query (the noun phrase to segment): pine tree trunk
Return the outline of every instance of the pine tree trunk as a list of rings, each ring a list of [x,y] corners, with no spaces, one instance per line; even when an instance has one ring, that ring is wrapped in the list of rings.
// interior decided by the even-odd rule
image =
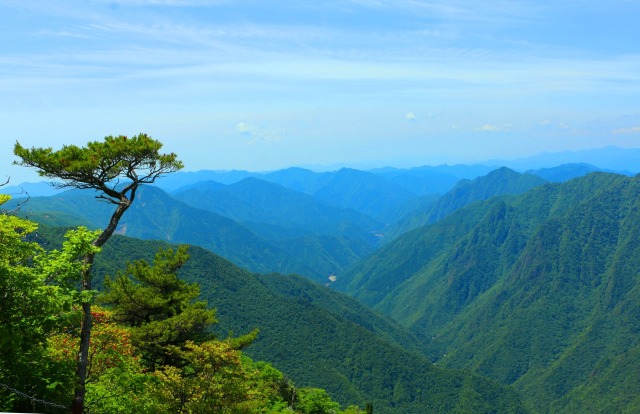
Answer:
[[[84,412],[84,402],[86,391],[86,384],[90,338],[92,326],[91,303],[83,301],[82,306],[83,317],[80,336],[80,344],[77,363],[76,374],[76,384],[72,406],[72,414],[80,414]],[[91,290],[91,272],[94,254],[90,254],[84,259],[87,266],[83,272],[82,287],[82,291]]]
[[[76,371],[76,384],[72,406],[72,414],[80,414],[84,413],[84,401],[86,393],[86,385],[91,332],[92,326],[91,303],[87,301],[82,303],[82,307],[83,317],[80,336],[80,345],[78,355]],[[129,200],[124,197],[113,214],[107,227],[93,243],[97,247],[101,247],[111,236],[114,232],[121,217],[131,204],[133,197]],[[87,291],[92,289],[92,270],[95,254],[86,255],[84,262],[86,266],[82,275],[82,282],[81,291]]]

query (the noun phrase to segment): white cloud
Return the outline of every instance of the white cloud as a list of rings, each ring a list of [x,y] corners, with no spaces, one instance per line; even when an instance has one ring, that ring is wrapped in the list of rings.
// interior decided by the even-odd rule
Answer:
[[[612,131],[613,134],[636,134],[640,133],[640,126],[635,126],[637,127],[621,128]]]
[[[548,120],[538,121],[538,125],[545,128],[549,129],[554,128],[565,129],[569,128],[569,124],[562,122],[556,122]]]
[[[409,13],[414,16],[428,17],[437,20],[445,20],[449,25],[466,23],[467,27],[471,23],[488,25],[507,24],[512,25],[537,18],[544,12],[543,7],[534,2],[519,2],[513,3],[497,0],[458,1],[436,0],[351,0],[351,3],[366,7],[382,8]]]
[[[478,131],[487,132],[494,132],[507,131],[509,130],[511,126],[506,124],[504,125],[498,126],[496,125],[486,124],[482,126],[475,129]]]
[[[405,119],[409,121],[414,121],[418,120],[418,118],[413,112],[409,112],[405,115]]]
[[[59,30],[55,31],[49,30],[41,30],[36,33],[41,36],[64,37],[83,39],[92,39],[93,37],[89,35],[78,32],[71,31],[67,30]]]
[[[228,1],[222,0],[120,0],[116,1],[107,1],[111,7],[117,7],[121,5],[128,6],[128,5],[137,6],[143,6],[147,5],[158,6],[185,7],[192,7],[213,6],[228,3]]]
[[[283,130],[259,130],[248,124],[244,122],[239,122],[236,126],[236,130],[242,135],[249,138],[248,143],[253,144],[264,144],[281,141],[282,140]]]
[[[243,122],[239,122],[236,126],[236,130],[242,134],[244,135],[251,134],[253,131],[253,127]]]

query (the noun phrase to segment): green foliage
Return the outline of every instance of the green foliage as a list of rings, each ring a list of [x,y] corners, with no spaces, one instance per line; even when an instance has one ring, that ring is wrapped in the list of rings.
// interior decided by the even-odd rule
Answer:
[[[534,409],[544,412],[632,412],[638,410],[638,402],[629,390],[639,387],[638,376],[628,375],[627,370],[637,366],[635,351],[640,343],[636,322],[640,317],[639,262],[640,178],[596,173],[566,183],[540,186],[521,195],[504,197],[470,205],[433,224],[414,231],[388,245],[353,271],[352,286],[364,288],[360,295],[381,310],[402,322],[428,343],[428,354],[442,366],[469,369],[505,384],[512,384]]]
[[[151,394],[157,398],[164,412],[213,413],[224,412],[250,399],[249,394],[249,376],[241,363],[240,354],[223,341],[210,341],[196,344],[188,340],[183,347],[173,349],[179,359],[189,362],[184,369],[169,365],[165,365],[156,370],[154,374],[159,381],[156,386],[150,390]]]
[[[260,336],[243,352],[257,360],[268,360],[302,387],[323,388],[336,402],[362,405],[364,400],[372,402],[377,413],[423,413],[426,407],[440,407],[434,412],[444,412],[455,407],[466,374],[438,369],[419,354],[421,347],[415,338],[389,319],[383,318],[351,299],[297,276],[267,275],[256,275],[243,270],[203,249],[190,247],[190,258],[179,271],[180,277],[191,283],[198,282],[203,298],[216,305],[219,323],[216,327],[217,336],[225,337],[231,330],[243,333],[260,327]],[[114,237],[105,247],[96,264],[98,275],[106,262],[128,260],[138,257],[150,259],[149,251],[156,250],[163,243]],[[474,382],[479,399],[484,400],[491,389],[494,393],[488,401],[492,407],[499,407],[498,412],[519,412],[519,401],[512,391],[489,382]],[[291,401],[289,397],[283,396],[283,401]],[[425,378],[429,378],[429,384],[425,384]]]
[[[222,341],[212,340],[206,330],[213,321],[213,311],[204,309],[204,302],[193,302],[199,294],[197,286],[177,279],[175,273],[188,257],[185,246],[175,250],[160,250],[151,266],[140,260],[129,265],[130,276],[123,272],[115,280],[120,282],[114,290],[110,281],[107,297],[114,301],[117,314],[94,307],[91,351],[87,368],[86,409],[94,413],[218,412],[259,413],[294,412],[292,406],[297,391],[281,372],[265,363],[255,363],[238,350],[251,342],[257,333]],[[25,233],[35,229],[34,223],[4,215],[0,217],[0,256],[3,260],[2,275],[3,296],[8,299],[0,304],[3,334],[0,349],[0,384],[10,384],[36,398],[64,407],[70,399],[75,380],[75,358],[78,342],[77,318],[68,317],[77,314],[71,306],[81,300],[73,286],[65,287],[81,275],[85,249],[96,249],[90,242],[95,234],[82,229],[69,232],[61,251],[46,252],[34,243],[22,241]],[[5,410],[31,410],[31,401],[2,387],[0,394],[0,406]],[[161,342],[164,354],[154,360],[156,368],[149,371],[136,355],[149,353],[149,341]],[[149,331],[180,332],[180,336],[149,337]],[[166,329],[144,330],[155,322],[167,322]],[[28,308],[18,308],[20,302],[11,299],[27,300],[21,305],[38,306],[37,313]],[[49,412],[58,412],[52,405],[37,405]],[[115,322],[123,319],[132,327],[125,327]],[[324,404],[340,405],[327,399]],[[128,296],[123,300],[118,294]]]
[[[90,244],[99,248],[109,239],[116,229],[120,219],[134,200],[139,185],[153,182],[163,174],[176,171],[183,167],[175,154],[160,154],[161,143],[144,134],[140,134],[130,139],[126,136],[106,137],[103,142],[95,141],[88,143],[86,147],[66,146],[56,152],[51,148],[36,148],[26,149],[16,142],[13,153],[21,159],[15,164],[36,168],[41,176],[61,180],[53,184],[60,188],[93,189],[99,192],[96,198],[105,200],[116,206],[110,217],[109,222]],[[92,286],[91,268],[96,252],[89,251],[84,254],[83,261],[86,265],[81,274],[80,287],[82,297],[82,319],[77,367],[77,380],[73,402],[73,412],[84,411],[87,371],[92,323],[90,298]],[[121,177],[125,182],[121,184]]]
[[[168,412],[216,413],[221,412],[276,412],[290,406],[283,398],[289,388],[282,374],[266,364],[254,364],[249,358],[243,358],[239,350],[250,344],[256,338],[257,330],[246,336],[220,341],[211,339],[208,328],[214,322],[213,311],[205,309],[204,302],[193,302],[199,294],[197,284],[187,283],[177,278],[176,273],[187,261],[186,245],[175,250],[161,250],[157,253],[152,266],[142,259],[128,265],[126,273],[119,274],[114,280],[107,278],[105,282],[105,293],[100,299],[113,307],[114,318],[130,326],[132,343],[143,358],[143,364],[152,370],[153,381],[146,384],[145,393],[150,396],[154,410]]]
[[[509,389],[467,373],[445,370],[435,367],[420,354],[424,347],[414,337],[388,319],[381,318],[348,298],[331,292],[296,276],[256,275],[243,271],[203,250],[192,248],[192,259],[178,270],[182,279],[201,285],[203,298],[216,305],[221,323],[216,332],[224,334],[231,330],[248,332],[260,326],[261,334],[246,352],[253,357],[268,359],[303,386],[325,388],[327,394],[348,404],[371,401],[377,412],[464,412],[470,408],[482,412],[524,412],[516,395]],[[207,227],[193,217],[197,212],[193,209],[170,209],[165,202],[155,202],[160,191],[139,192],[139,201],[146,206],[128,222],[123,222],[123,232],[133,228],[146,229],[148,237],[155,237],[153,231],[162,229],[165,239],[174,239],[174,234],[183,237],[212,237],[204,228],[219,229],[215,226]],[[96,275],[113,274],[124,260],[150,259],[159,243],[126,240],[118,237],[111,240],[96,264]],[[154,367],[160,372],[165,372],[167,381],[173,381],[177,390],[202,387],[198,382],[188,382],[189,369],[193,369],[183,345],[173,349],[168,345],[165,349],[171,349],[178,363],[167,365],[157,362]],[[455,302],[462,308],[487,289],[491,282],[487,281],[485,285],[479,284]],[[289,400],[286,381],[278,381],[279,396],[274,404],[283,409]],[[482,212],[492,216],[495,224],[500,222],[509,209],[495,208]],[[150,332],[164,340],[165,324],[160,324]],[[273,251],[262,251],[261,256],[275,262],[287,256],[270,255]],[[505,228],[500,227],[495,233],[495,241],[502,243],[505,239]],[[160,227],[154,211],[165,212],[157,216],[170,218]],[[461,274],[458,286],[471,279],[471,273]],[[175,224],[189,219],[192,226],[180,227]],[[446,229],[438,237],[453,238]],[[250,249],[238,242],[237,249]],[[239,343],[230,343],[232,349],[239,347]],[[169,395],[164,403],[176,400]],[[223,233],[218,239],[230,236]],[[300,260],[304,261],[308,257],[301,255]],[[483,256],[477,253],[477,261]],[[282,267],[292,266],[285,262]]]
[[[217,412],[256,413],[294,412],[292,406],[298,392],[282,373],[265,363],[255,363],[238,351],[255,339],[257,332],[224,341],[212,340],[208,328],[214,321],[214,312],[206,309],[204,302],[195,301],[200,292],[197,286],[178,279],[176,273],[189,257],[184,246],[174,250],[159,250],[152,266],[141,259],[132,263],[113,280],[107,278],[105,300],[113,305],[115,313],[96,308],[92,312],[92,340],[87,367],[85,409],[95,413]],[[67,232],[61,250],[44,251],[38,244],[23,239],[37,227],[34,223],[12,216],[0,215],[0,292],[4,300],[0,304],[0,340],[0,384],[9,384],[37,399],[47,412],[67,411],[66,407],[74,387],[79,315],[73,306],[87,301],[92,291],[78,292],[75,287],[88,265],[84,258],[99,251],[92,243],[98,233],[81,228]],[[26,399],[3,386],[0,390],[0,407],[4,410],[28,410],[36,408],[36,400]],[[322,404],[340,408],[339,404],[325,398]],[[137,354],[145,355],[153,364],[143,364]],[[118,324],[118,320],[128,323],[129,328]],[[48,236],[55,236],[55,232],[45,231]]]
[[[89,355],[88,366],[86,405],[91,412],[119,412],[123,413],[137,411],[136,394],[142,391],[146,382],[151,380],[143,371],[138,359],[134,354],[134,349],[131,343],[131,335],[128,329],[115,323],[111,312],[95,307],[92,309],[93,325],[91,343],[91,351]],[[73,329],[65,332],[55,334],[48,338],[46,355],[47,359],[57,362],[61,368],[61,373],[65,375],[65,382],[61,384],[62,389],[68,392],[74,388],[74,371],[79,340],[78,331]],[[71,399],[71,394],[66,398]]]
[[[121,176],[128,178],[135,182],[151,182],[161,174],[178,170],[182,168],[182,164],[175,154],[159,154],[162,144],[145,134],[140,134],[132,137],[120,136],[106,136],[102,142],[98,141],[89,142],[84,148],[73,145],[65,145],[62,149],[55,151],[51,148],[34,148],[28,149],[16,142],[13,153],[22,159],[17,164],[36,168],[41,176],[63,181],[57,184],[61,187],[86,188],[101,188],[107,183]]]
[[[297,400],[295,404],[295,408],[305,414],[336,414],[340,408],[340,404],[333,402],[325,390],[316,388],[300,388],[298,392]]]
[[[135,346],[139,349],[146,364],[152,371],[156,366],[173,365],[180,365],[180,354],[175,352],[174,347],[180,347],[188,341],[202,342],[210,338],[209,328],[215,321],[215,311],[206,309],[206,302],[196,301],[200,293],[199,288],[196,284],[189,284],[177,278],[176,273],[188,259],[187,246],[182,246],[175,250],[160,250],[156,255],[152,265],[141,259],[127,265],[126,271],[120,273],[113,279],[107,278],[104,283],[104,292],[99,301],[110,306],[117,321],[132,327],[132,339]]]
[[[86,264],[81,260],[87,252],[97,249],[89,244],[96,234],[83,229],[68,232],[61,250],[46,252],[34,242],[25,241],[25,237],[36,230],[37,224],[4,213],[0,218],[0,312],[0,383],[8,384],[21,391],[45,400],[66,406],[71,397],[67,395],[68,389],[63,386],[68,378],[59,362],[47,357],[47,338],[72,326],[78,322],[79,314],[74,306],[88,299],[87,295],[82,295],[74,289]],[[7,392],[4,388],[0,390],[0,406],[4,409],[29,409],[30,402]],[[2,195],[0,201],[4,202],[9,197]]]
[[[32,232],[37,228],[37,224],[16,217],[2,214],[0,218],[0,295],[3,299],[0,303],[0,344],[3,351],[0,360],[9,360],[9,354],[5,354],[5,350],[25,344],[41,341],[45,330],[39,309],[55,306],[48,298],[48,292],[54,290],[44,286],[45,275],[36,273],[31,266],[31,262],[34,256],[44,253],[36,243],[23,242],[25,235]],[[2,195],[0,201],[5,202],[9,197]]]
[[[67,293],[80,299],[76,303],[89,302],[95,293],[94,291],[77,291],[76,286],[82,280],[82,275],[90,266],[85,260],[86,255],[99,253],[101,249],[92,243],[101,232],[100,230],[94,231],[90,231],[85,227],[78,227],[80,228],[68,230],[65,234],[65,239],[62,244],[62,251],[52,250],[45,255],[38,256],[35,260],[35,265],[43,274],[47,275],[49,282],[53,282],[57,286],[65,289]]]

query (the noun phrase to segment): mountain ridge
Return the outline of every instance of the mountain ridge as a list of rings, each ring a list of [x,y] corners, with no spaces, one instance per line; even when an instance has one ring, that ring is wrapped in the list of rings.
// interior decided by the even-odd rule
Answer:
[[[542,412],[566,412],[585,411],[580,399],[585,397],[585,389],[595,390],[595,384],[603,385],[603,377],[594,373],[598,366],[611,378],[616,372],[607,361],[617,361],[617,369],[623,370],[620,360],[635,362],[640,339],[633,327],[640,313],[639,242],[640,178],[598,172],[560,184],[544,184],[519,195],[507,195],[472,204],[439,221],[413,231],[384,247],[346,276],[361,279],[351,293],[411,329],[428,344],[430,357],[441,366],[470,369],[506,384],[513,384],[529,402]],[[600,391],[600,400],[588,399],[590,412],[608,412],[607,401],[617,395],[616,390],[610,389],[610,394]],[[615,411],[633,410],[638,400],[631,398],[617,403]],[[637,378],[614,381],[627,389],[638,383]],[[362,292],[362,285],[376,289]]]
[[[481,412],[528,413],[513,390],[476,375],[435,367],[422,354],[423,345],[411,334],[388,318],[378,315],[352,299],[295,275],[259,274],[246,271],[202,248],[191,247],[189,251],[191,258],[179,272],[180,277],[199,284],[202,298],[217,309],[218,325],[215,330],[221,338],[227,336],[230,330],[244,333],[259,327],[258,339],[245,351],[252,358],[266,360],[292,377],[298,386],[313,386],[326,389],[334,398],[347,404],[361,404],[365,401],[373,402],[376,412],[389,414],[435,412],[465,412],[462,408],[474,405],[486,407]],[[150,258],[158,247],[168,247],[166,243],[151,240],[143,241],[116,235],[105,247],[96,262],[97,287],[106,273],[112,274],[123,268],[125,260]]]

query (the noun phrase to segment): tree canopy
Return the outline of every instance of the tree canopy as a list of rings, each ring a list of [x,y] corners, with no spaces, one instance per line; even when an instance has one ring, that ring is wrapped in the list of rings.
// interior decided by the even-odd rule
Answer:
[[[187,246],[182,246],[175,250],[160,250],[156,255],[152,266],[142,259],[128,264],[126,271],[105,280],[104,292],[100,298],[101,302],[110,306],[114,314],[114,320],[131,327],[134,344],[140,349],[145,364],[151,369],[164,365],[180,365],[179,353],[174,352],[171,347],[182,347],[188,341],[202,342],[212,338],[210,327],[215,322],[214,311],[206,308],[206,302],[196,301],[200,293],[199,287],[195,284],[189,284],[178,278],[176,273],[188,258]]]
[[[21,160],[15,164],[36,168],[39,175],[57,180],[54,185],[61,188],[93,189],[99,192],[96,197],[117,205],[107,226],[92,242],[93,246],[100,247],[111,237],[123,215],[133,202],[139,185],[153,182],[163,174],[180,170],[183,165],[174,153],[161,154],[162,143],[142,133],[130,138],[124,135],[105,137],[103,141],[93,141],[82,147],[67,145],[56,151],[51,148],[25,148],[17,141],[14,147],[14,152]],[[83,411],[92,324],[91,305],[90,300],[83,300],[82,305],[83,317],[77,367],[77,380],[73,411],[78,414]],[[81,276],[81,292],[91,291],[92,267],[96,251],[89,251],[84,256],[84,267]]]
[[[85,255],[98,249],[90,244],[97,234],[81,228],[67,232],[66,239],[61,250],[47,252],[36,243],[24,239],[37,229],[37,224],[12,215],[0,213],[0,384],[6,386],[0,389],[0,410],[10,409],[33,408],[26,399],[18,398],[18,394],[7,392],[6,384],[22,391],[53,402],[54,406],[65,407],[69,401],[60,400],[61,391],[60,368],[59,364],[46,358],[48,338],[77,324],[80,316],[76,305],[91,291],[77,292],[74,285],[86,265],[82,260]],[[0,195],[0,205],[8,200],[10,196]]]
[[[15,164],[36,168],[40,176],[56,180],[53,184],[59,188],[74,188],[85,189],[90,188],[104,192],[108,200],[117,203],[121,200],[121,195],[134,190],[140,184],[151,183],[163,175],[180,170],[184,166],[175,153],[161,154],[162,143],[142,133],[132,137],[122,135],[105,137],[103,141],[93,141],[82,147],[67,145],[56,151],[51,148],[25,148],[17,141],[13,153],[22,159]],[[131,182],[123,183],[122,189],[117,189],[121,179],[127,179]]]

